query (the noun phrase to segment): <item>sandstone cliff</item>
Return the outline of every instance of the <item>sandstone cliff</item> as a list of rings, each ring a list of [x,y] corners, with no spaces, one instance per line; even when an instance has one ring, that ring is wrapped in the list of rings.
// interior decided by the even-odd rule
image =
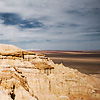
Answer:
[[[41,54],[36,54],[33,52],[26,51],[11,45],[6,45],[0,44],[0,100],[100,100],[100,80],[94,77],[83,74],[76,70],[66,67],[62,64],[54,64],[54,62],[48,58]]]

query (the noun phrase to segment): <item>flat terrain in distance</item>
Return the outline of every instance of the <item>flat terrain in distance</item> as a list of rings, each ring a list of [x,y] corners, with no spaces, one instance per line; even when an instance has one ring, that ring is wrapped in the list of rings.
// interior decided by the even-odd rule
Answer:
[[[76,69],[81,72],[86,74],[99,75],[100,75],[100,51],[32,51],[35,52],[44,54],[51,59],[56,63],[60,63],[58,64],[62,63],[67,67],[73,68]]]

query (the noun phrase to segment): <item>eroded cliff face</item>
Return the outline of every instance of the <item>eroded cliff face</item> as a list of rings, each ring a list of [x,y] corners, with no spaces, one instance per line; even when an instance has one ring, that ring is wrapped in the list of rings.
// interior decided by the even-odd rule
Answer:
[[[54,64],[54,62],[48,58],[41,54],[36,54],[32,52],[26,51],[16,47],[5,45],[5,47],[2,45],[0,45],[1,46],[0,49],[2,48],[2,53],[0,50],[0,100],[100,100],[100,80],[94,77],[83,74],[74,69],[69,69],[71,68],[66,67],[62,64]],[[15,48],[17,49],[12,50],[10,49]],[[6,51],[5,49],[6,47]]]

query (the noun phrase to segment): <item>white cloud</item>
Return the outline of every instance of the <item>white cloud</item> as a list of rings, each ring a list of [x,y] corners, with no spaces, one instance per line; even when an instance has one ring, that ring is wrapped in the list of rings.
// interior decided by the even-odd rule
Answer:
[[[4,21],[0,19],[0,23],[1,25]]]

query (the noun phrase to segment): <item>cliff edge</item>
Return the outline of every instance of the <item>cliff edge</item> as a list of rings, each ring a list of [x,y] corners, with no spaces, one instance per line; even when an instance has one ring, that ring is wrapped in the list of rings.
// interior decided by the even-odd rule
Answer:
[[[80,73],[77,69],[72,69],[68,67],[66,67],[62,64],[56,64],[51,60],[44,55],[42,54],[37,54],[33,52],[27,51],[19,48],[12,45],[0,44],[0,100],[100,100],[100,79],[84,74]]]

